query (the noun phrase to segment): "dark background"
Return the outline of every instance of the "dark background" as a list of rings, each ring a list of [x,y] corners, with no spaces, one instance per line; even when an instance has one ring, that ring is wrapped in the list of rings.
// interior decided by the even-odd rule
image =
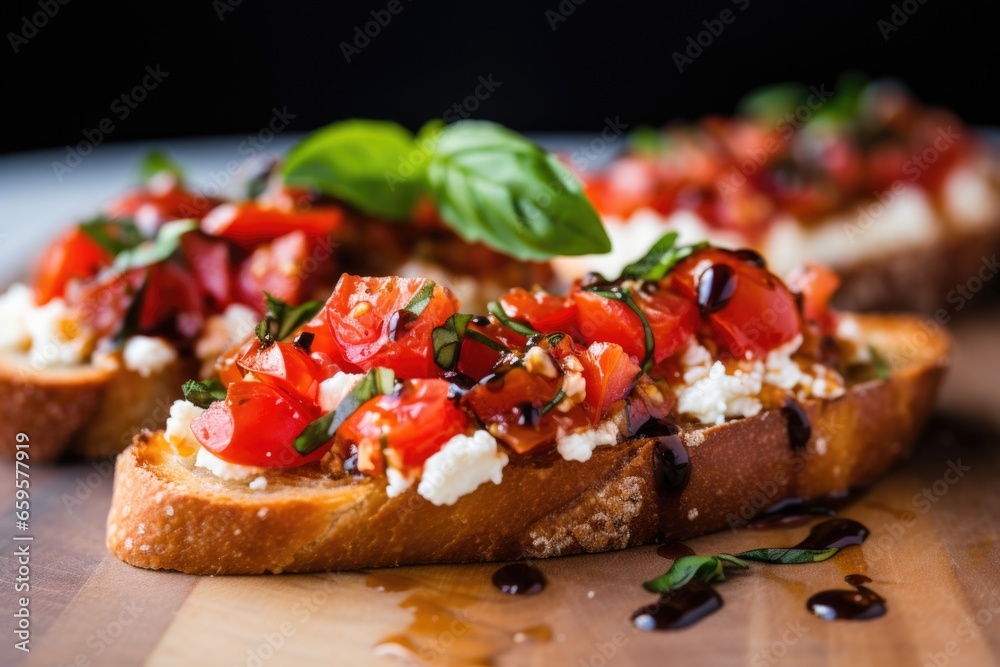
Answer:
[[[370,11],[385,11],[390,0],[326,3],[237,1],[97,3],[80,0],[3,3],[3,83],[6,130],[0,134],[0,152],[76,144],[108,117],[116,128],[101,141],[254,132],[267,125],[276,107],[294,115],[289,129],[304,131],[346,116],[392,118],[414,128],[474,94],[480,75],[501,83],[471,116],[494,119],[522,131],[595,131],[611,116],[630,126],[731,110],[742,94],[759,85],[786,79],[830,86],[843,70],[856,69],[873,76],[894,75],[906,81],[923,101],[952,107],[971,123],[996,124],[1000,119],[995,103],[999,3],[851,1],[810,3],[787,0],[715,0],[681,3],[634,3],[600,0],[440,2],[399,0],[403,9],[347,62],[340,43],[355,41],[355,28],[373,20]],[[672,57],[727,7],[734,20],[679,73]],[[124,120],[113,101],[142,82],[147,65],[169,74]],[[907,20],[885,38],[877,22],[891,17]],[[552,14],[562,7],[566,19],[552,25]],[[41,15],[44,6],[59,8],[51,18]],[[13,50],[12,34],[28,38]],[[24,26],[34,15],[37,32]]]

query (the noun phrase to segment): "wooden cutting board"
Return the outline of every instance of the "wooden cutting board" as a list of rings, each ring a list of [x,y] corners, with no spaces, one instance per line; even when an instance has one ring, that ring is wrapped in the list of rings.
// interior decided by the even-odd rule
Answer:
[[[719,585],[725,607],[695,626],[681,631],[652,633],[635,630],[628,619],[633,611],[656,600],[639,585],[670,566],[653,548],[537,562],[550,583],[540,595],[516,598],[498,593],[489,582],[496,565],[435,566],[366,573],[203,578],[133,569],[108,555],[102,543],[112,484],[107,463],[31,468],[30,654],[13,649],[16,562],[13,512],[13,465],[0,463],[0,497],[4,497],[3,616],[6,620],[0,665],[193,665],[275,667],[306,665],[401,665],[398,646],[408,645],[436,665],[557,665],[590,666],[674,663],[688,665],[991,665],[1000,662],[1000,360],[1000,316],[986,314],[959,326],[956,364],[937,415],[911,460],[839,512],[870,527],[871,535],[863,547],[850,547],[825,563],[793,566],[758,566]],[[873,621],[827,622],[811,616],[804,603],[816,591],[842,587],[847,574],[866,574],[872,589],[887,599],[888,615]],[[790,546],[806,535],[808,526],[778,530],[722,532],[687,542],[698,553],[734,552],[764,546]]]

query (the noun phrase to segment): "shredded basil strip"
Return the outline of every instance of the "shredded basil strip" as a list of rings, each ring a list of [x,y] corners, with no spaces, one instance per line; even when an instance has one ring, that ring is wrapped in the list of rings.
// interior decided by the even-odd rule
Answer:
[[[566,393],[560,385],[560,388],[551,401],[542,408],[541,415],[545,415],[546,414],[555,408],[566,398]]]
[[[330,440],[348,417],[367,401],[381,394],[388,395],[395,391],[396,378],[394,372],[387,368],[378,367],[370,369],[365,376],[334,410],[326,414],[309,424],[294,440],[293,447],[300,455],[308,455]]]
[[[79,229],[92,240],[99,245],[111,255],[116,256],[123,251],[132,249],[143,241],[143,237],[132,220],[120,220],[112,221],[102,217],[97,217],[79,225]]]
[[[650,281],[657,281],[663,278],[681,261],[698,251],[710,246],[706,241],[690,246],[674,247],[678,236],[677,232],[669,232],[658,240],[642,258],[626,266],[623,270],[621,276],[627,278]]]
[[[404,309],[418,318],[433,298],[436,283],[431,280],[426,280],[424,284],[406,305]]]
[[[114,335],[113,340],[116,345],[120,345],[124,343],[125,339],[135,334],[139,328],[139,322],[145,295],[149,282],[148,275],[143,278],[143,282],[133,296],[126,310],[122,321],[122,325],[118,332]]]
[[[834,555],[841,549],[835,548],[818,550],[789,548],[769,548],[752,550],[736,554],[737,558],[771,564],[797,564],[826,561]]]
[[[264,291],[266,305],[268,310],[264,320],[255,327],[255,332],[259,340],[264,343],[283,340],[289,337],[294,331],[314,318],[324,306],[324,301],[310,301],[294,306]]]
[[[724,569],[728,565],[747,570],[748,564],[735,557],[728,554],[719,554],[715,556],[702,556],[694,555],[681,557],[674,562],[666,573],[643,584],[644,588],[652,592],[667,593],[682,587],[693,580],[708,584],[718,581],[724,581],[726,577]]]
[[[461,343],[467,332],[468,325],[474,316],[467,314],[456,313],[448,318],[443,326],[435,328],[432,332],[432,340],[434,359],[435,363],[444,370],[454,370],[457,365]]]
[[[155,239],[143,242],[130,249],[122,251],[116,256],[113,267],[118,273],[123,273],[129,270],[150,266],[168,259],[179,248],[181,236],[198,228],[197,221],[190,219],[169,222],[160,227]]]
[[[205,381],[188,380],[182,387],[184,399],[201,408],[208,408],[213,402],[226,399],[227,389],[219,380],[213,378]]]
[[[516,321],[509,317],[501,305],[498,301],[493,301],[488,304],[488,311],[492,314],[505,326],[515,332],[529,338],[536,336],[543,335],[529,326],[520,322]]]
[[[146,183],[161,173],[165,172],[174,176],[178,181],[182,181],[184,177],[184,172],[179,163],[162,150],[153,150],[146,154],[139,166],[139,170],[140,178]]]
[[[624,287],[616,287],[610,290],[603,290],[599,288],[587,290],[599,296],[621,302],[628,306],[639,318],[643,327],[644,333],[645,355],[641,365],[643,373],[647,373],[652,369],[655,349],[655,342],[651,328],[645,315],[635,302],[628,288]]]

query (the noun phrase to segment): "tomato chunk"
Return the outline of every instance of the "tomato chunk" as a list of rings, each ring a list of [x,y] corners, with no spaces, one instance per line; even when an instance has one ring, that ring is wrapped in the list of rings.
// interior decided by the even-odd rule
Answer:
[[[790,273],[787,280],[789,288],[802,296],[803,314],[807,321],[819,323],[823,323],[829,312],[830,302],[840,285],[840,278],[834,271],[820,264],[808,262],[802,264]]]
[[[342,210],[334,207],[321,207],[299,210],[266,206],[252,202],[237,204],[223,204],[211,210],[201,222],[202,231],[209,235],[224,238],[247,248],[252,248],[294,231],[299,231],[311,238],[328,236],[340,226],[343,216]]]
[[[399,376],[407,379],[435,377],[440,371],[433,359],[432,331],[457,311],[458,300],[446,289],[427,280],[393,277],[361,277],[344,274],[340,279],[325,307],[328,330],[325,334],[333,344],[328,348],[321,344],[316,350],[330,353],[335,362],[348,369],[367,370],[376,366],[391,368]],[[414,316],[405,308],[425,287],[431,290],[418,316]]]
[[[499,301],[508,316],[515,320],[524,322],[541,333],[563,332],[575,334],[578,328],[578,310],[575,302],[570,298],[556,296],[540,289],[529,291],[522,288],[515,288],[506,293]]]
[[[696,253],[679,264],[672,273],[673,283],[681,293],[699,304],[715,336],[722,348],[737,358],[761,358],[769,351],[794,339],[803,329],[794,295],[780,280],[763,267],[755,254],[732,252],[711,248]]]
[[[214,302],[215,308],[220,311],[231,303],[233,292],[233,273],[231,263],[230,250],[225,242],[209,238],[195,231],[184,235],[181,239],[181,246],[186,261],[201,291]]]
[[[112,259],[111,255],[77,226],[64,233],[45,249],[39,261],[35,281],[36,299],[39,304],[44,304],[54,298],[63,296],[68,282],[73,279],[85,279],[95,276],[100,269],[108,265]]]
[[[596,422],[607,413],[610,406],[628,396],[641,372],[640,368],[618,344],[594,342],[583,354],[578,356],[584,368],[583,375],[586,382],[586,401],[592,407]]]
[[[264,290],[284,301],[295,304],[305,300],[306,282],[311,277],[307,270],[306,261],[309,256],[311,246],[305,234],[300,231],[294,231],[257,248],[239,267],[237,279],[237,288],[241,302],[255,308],[262,313],[266,311]]]
[[[398,394],[377,396],[361,406],[338,429],[338,440],[356,444],[360,452],[366,450],[370,453],[381,449],[381,442],[394,451],[403,467],[419,467],[453,436],[470,432],[470,421],[449,397],[450,387],[448,382],[436,378],[407,381]]]
[[[192,193],[184,188],[174,177],[153,179],[148,186],[127,193],[106,207],[106,214],[113,219],[131,218],[149,235],[163,223],[179,219],[192,218],[197,219],[202,217],[218,204],[218,200],[202,195]]]
[[[293,443],[297,435],[311,422],[320,416],[318,408],[265,382],[237,382],[230,385],[226,399],[214,403],[192,422],[192,429],[199,442],[217,457],[234,464],[273,468],[292,467],[319,460],[329,448],[328,444],[304,456],[294,450]]]
[[[236,362],[243,373],[252,372],[254,377],[262,382],[270,384],[311,402],[316,402],[321,374],[320,367],[308,352],[292,343],[286,342],[275,342],[261,349],[259,345],[251,346],[249,352]]]

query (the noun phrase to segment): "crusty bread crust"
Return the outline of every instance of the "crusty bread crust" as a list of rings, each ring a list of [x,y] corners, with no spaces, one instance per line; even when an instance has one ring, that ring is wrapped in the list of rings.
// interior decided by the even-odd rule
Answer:
[[[147,377],[125,369],[88,365],[34,369],[27,357],[0,354],[0,394],[5,398],[0,404],[0,453],[10,457],[15,453],[16,433],[26,433],[30,439],[30,454],[32,462],[52,462],[66,455],[78,455],[90,458],[106,457],[121,451],[141,429],[158,428],[165,423],[171,402],[179,396],[182,383],[194,374],[194,365],[182,359]]]
[[[858,316],[865,338],[879,347],[895,366],[891,379],[854,385],[842,399],[806,403],[814,435],[802,453],[791,450],[786,419],[780,411],[681,432],[690,460],[690,480],[680,493],[662,490],[655,475],[655,441],[639,438],[611,447],[600,447],[586,463],[564,461],[553,453],[513,460],[504,470],[501,485],[485,484],[450,507],[437,507],[420,497],[413,488],[393,500],[386,496],[383,482],[366,479],[333,480],[314,467],[267,474],[268,488],[252,492],[246,482],[227,482],[186,463],[159,433],[144,433],[118,460],[107,537],[110,552],[132,565],[201,574],[231,574],[340,570],[408,564],[537,558],[624,548],[665,538],[682,539],[744,522],[759,509],[790,496],[808,498],[842,491],[880,476],[907,455],[928,416],[950,355],[950,337],[909,316]]]

